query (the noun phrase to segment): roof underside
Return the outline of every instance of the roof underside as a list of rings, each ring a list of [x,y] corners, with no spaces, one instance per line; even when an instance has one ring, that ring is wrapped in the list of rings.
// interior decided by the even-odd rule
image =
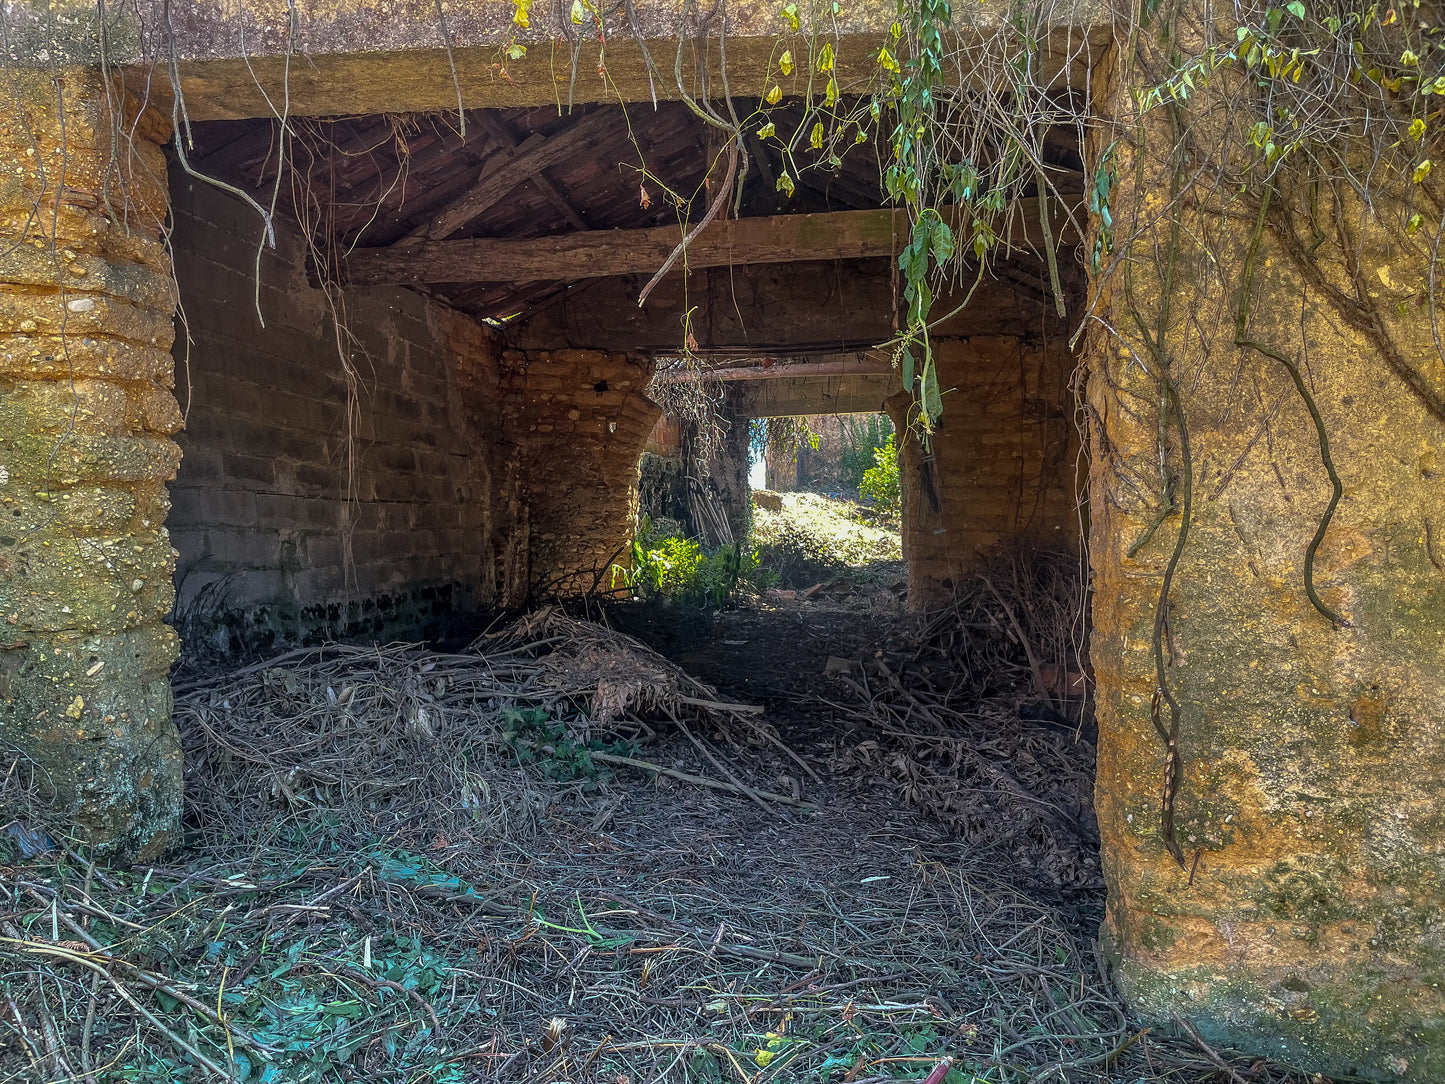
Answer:
[[[562,113],[555,107],[468,111],[463,119],[457,112],[292,120],[283,146],[277,120],[215,121],[193,124],[190,166],[253,194],[265,205],[276,195],[279,207],[312,241],[313,273],[332,274],[350,249],[476,238],[523,240],[553,235],[677,225],[702,219],[726,173],[722,136],[681,102],[627,106],[584,106]],[[770,145],[748,136],[739,217],[875,209],[883,204],[875,139],[852,147],[831,167],[803,134],[790,169],[797,183],[791,198],[777,187],[785,166],[776,138]],[[413,287],[477,318],[502,321],[539,311],[588,276],[559,276],[543,281],[466,281]],[[1065,194],[1083,191],[1076,133],[1059,130],[1043,140],[1051,186]],[[785,139],[805,122],[803,106],[782,104],[769,117]],[[1039,269],[1023,259],[1011,272],[1026,296],[1041,282]]]

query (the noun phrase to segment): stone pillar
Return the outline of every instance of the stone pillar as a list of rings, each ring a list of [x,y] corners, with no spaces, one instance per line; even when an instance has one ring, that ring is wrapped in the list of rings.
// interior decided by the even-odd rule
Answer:
[[[1038,342],[998,336],[939,339],[932,344],[944,400],[944,413],[927,459],[908,421],[913,400],[906,392],[893,395],[885,405],[898,433],[900,487],[903,495],[903,552],[908,568],[910,605],[920,609],[943,600],[960,577],[1011,547],[1077,552],[1080,542],[1077,458],[1079,448],[1071,387],[1074,364],[1062,321],[1052,335]]]
[[[159,236],[167,207],[166,162],[159,145],[169,134],[152,114],[113,116],[120,92],[90,71],[28,72],[11,69],[0,93],[0,304],[0,740],[5,760],[16,760],[16,779],[32,785],[51,829],[99,852],[146,859],[175,841],[181,800],[181,757],[167,674],[176,656],[176,636],[162,621],[172,604],[174,558],[164,523],[179,452],[170,436],[182,424],[172,387],[173,299],[169,260]],[[33,815],[21,804],[6,815]]]
[[[1445,746],[1445,370],[1430,338],[1427,229],[1417,243],[1381,175],[1372,212],[1329,184],[1276,186],[1262,221],[1259,190],[1206,181],[1184,198],[1170,199],[1211,154],[1180,139],[1220,146],[1207,122],[1170,126],[1167,109],[1134,119],[1128,81],[1102,66],[1095,73],[1114,117],[1112,213],[1121,262],[1096,282],[1088,344],[1094,621],[1092,647],[1100,733],[1096,800],[1110,897],[1104,932],[1120,986],[1138,1012],[1169,1027],[1174,1014],[1193,1022],[1207,1040],[1289,1060],[1307,1069],[1418,1081],[1445,1080]],[[1334,491],[1310,405],[1316,406],[1343,495],[1312,560],[1320,611],[1306,594],[1306,560]],[[1235,324],[1242,292],[1247,303],[1242,335]]]
[[[536,597],[566,597],[615,590],[617,567],[627,567],[636,518],[640,459],[662,411],[644,393],[654,364],[641,356],[580,350],[548,352],[507,351],[502,358],[501,401],[502,439],[520,476],[517,515],[509,517],[516,537],[527,539],[530,594]]]

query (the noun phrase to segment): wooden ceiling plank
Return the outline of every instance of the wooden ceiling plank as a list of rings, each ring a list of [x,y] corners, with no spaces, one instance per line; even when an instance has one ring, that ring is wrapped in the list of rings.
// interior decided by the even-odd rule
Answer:
[[[544,196],[574,229],[584,232],[590,228],[575,208],[550,181],[542,170],[538,170],[532,180]],[[492,139],[507,150],[514,151],[522,142],[489,112],[479,111],[474,116],[474,122],[485,128]]]
[[[593,114],[550,138],[534,135],[496,156],[470,188],[427,223],[409,232],[403,243],[419,240],[438,241],[450,236],[473,222],[524,181],[534,179],[543,170],[572,156],[587,151],[600,135],[615,125],[615,119],[605,114]]]
[[[589,231],[527,239],[477,238],[353,250],[346,260],[346,279],[355,286],[410,285],[429,283],[567,281],[655,272],[680,241],[681,231],[676,225],[642,229]],[[809,260],[855,259],[892,255],[906,243],[908,223],[902,210],[886,208],[811,214],[782,215],[715,222],[690,243],[684,264],[691,268],[787,263]],[[1016,246],[1039,246],[1042,241],[1033,200],[1022,199],[1010,240]],[[1066,217],[1054,215],[1061,245],[1079,240],[1069,235]],[[948,216],[958,222],[964,214],[954,208]]]

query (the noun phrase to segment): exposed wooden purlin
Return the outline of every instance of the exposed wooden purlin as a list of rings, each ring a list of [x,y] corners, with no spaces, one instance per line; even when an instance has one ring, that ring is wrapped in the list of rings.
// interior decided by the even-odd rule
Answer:
[[[831,377],[824,376],[800,377],[785,381],[758,382],[739,385],[733,400],[740,414],[754,418],[878,412],[882,410],[884,401],[901,389],[897,373],[889,372]]]
[[[616,120],[608,114],[594,114],[581,120],[566,130],[551,137],[533,135],[498,156],[501,160],[487,163],[480,177],[470,188],[427,223],[410,231],[394,253],[427,251],[429,247],[405,243],[418,240],[439,241],[466,227],[501,200],[515,187],[525,180],[532,180],[544,170],[588,149],[616,125]],[[431,281],[483,281],[474,277],[463,279],[412,278],[398,281],[416,282]],[[570,278],[566,275],[553,275],[552,278]]]
[[[868,350],[892,339],[898,330],[893,260],[880,257],[848,264],[810,262],[696,270],[664,279],[641,309],[635,302],[646,275],[595,279],[587,289],[571,288],[546,312],[517,321],[504,332],[510,345],[523,350],[595,349],[675,355],[684,351],[684,340],[691,336],[691,351],[730,360],[745,356],[823,355]],[[1035,335],[1046,327],[1067,334],[1066,325],[1049,310],[1020,295],[1010,286],[985,275],[967,305],[936,329],[937,335]],[[935,298],[935,311],[947,315],[961,305],[972,281],[962,289],[947,289]]]
[[[361,286],[500,281],[576,280],[653,272],[669,257],[683,235],[680,227],[671,227],[564,234],[526,240],[479,238],[352,251],[346,260],[346,278],[351,284]],[[884,209],[803,215],[785,215],[715,222],[690,242],[684,262],[691,268],[790,263],[811,260],[857,259],[893,255],[906,244],[908,221],[902,209]],[[1020,200],[1012,244],[1037,248],[1042,242],[1033,200]],[[961,210],[947,212],[956,224],[965,218]],[[1064,234],[1055,243],[1072,243],[1074,238]]]
[[[658,374],[657,379],[664,383],[682,383],[702,379],[731,383],[771,380],[809,379],[831,377],[888,375],[894,371],[890,361],[884,354],[860,352],[846,357],[829,356],[803,360],[794,360],[773,362],[771,358],[759,363],[708,369],[680,369]]]
[[[586,231],[591,229],[573,206],[551,182],[540,168],[530,180],[575,230]],[[495,142],[507,152],[515,152],[522,142],[488,111],[477,111],[473,117],[474,122],[481,126]]]

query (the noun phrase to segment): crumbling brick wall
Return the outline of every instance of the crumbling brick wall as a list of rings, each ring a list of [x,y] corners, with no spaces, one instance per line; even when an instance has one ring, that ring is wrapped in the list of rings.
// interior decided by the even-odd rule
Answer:
[[[538,595],[563,595],[610,588],[613,563],[627,564],[627,547],[633,533],[640,458],[661,411],[645,394],[653,363],[641,356],[566,349],[554,352],[507,351],[502,362],[502,438],[523,479],[517,499],[523,519],[515,528],[527,535],[531,590]]]
[[[498,355],[490,331],[469,318],[403,289],[349,291],[344,298],[350,341],[343,340],[355,377],[351,395],[326,297],[306,281],[301,240],[281,229],[276,252],[262,251],[257,316],[256,239],[260,225],[246,206],[175,171],[173,242],[186,335],[176,346],[181,401],[187,407],[182,466],[172,490],[171,531],[178,551],[179,621],[187,635],[208,637],[224,650],[263,649],[274,642],[360,635],[416,635],[444,613],[516,600],[515,584],[525,570],[511,544],[513,507],[493,481]]]
[[[1006,547],[1019,545],[1054,550],[1077,550],[1081,535],[1079,503],[1084,480],[1077,468],[1080,444],[1073,416],[1072,379],[1075,361],[1062,334],[1034,342],[1012,337],[986,336],[937,340],[932,346],[944,403],[943,417],[932,442],[932,459],[926,461],[915,436],[900,442],[899,467],[904,506],[903,548],[909,571],[909,604],[922,607],[944,596],[962,573],[981,564]],[[905,393],[889,400],[889,413],[901,433],[911,400]]]

